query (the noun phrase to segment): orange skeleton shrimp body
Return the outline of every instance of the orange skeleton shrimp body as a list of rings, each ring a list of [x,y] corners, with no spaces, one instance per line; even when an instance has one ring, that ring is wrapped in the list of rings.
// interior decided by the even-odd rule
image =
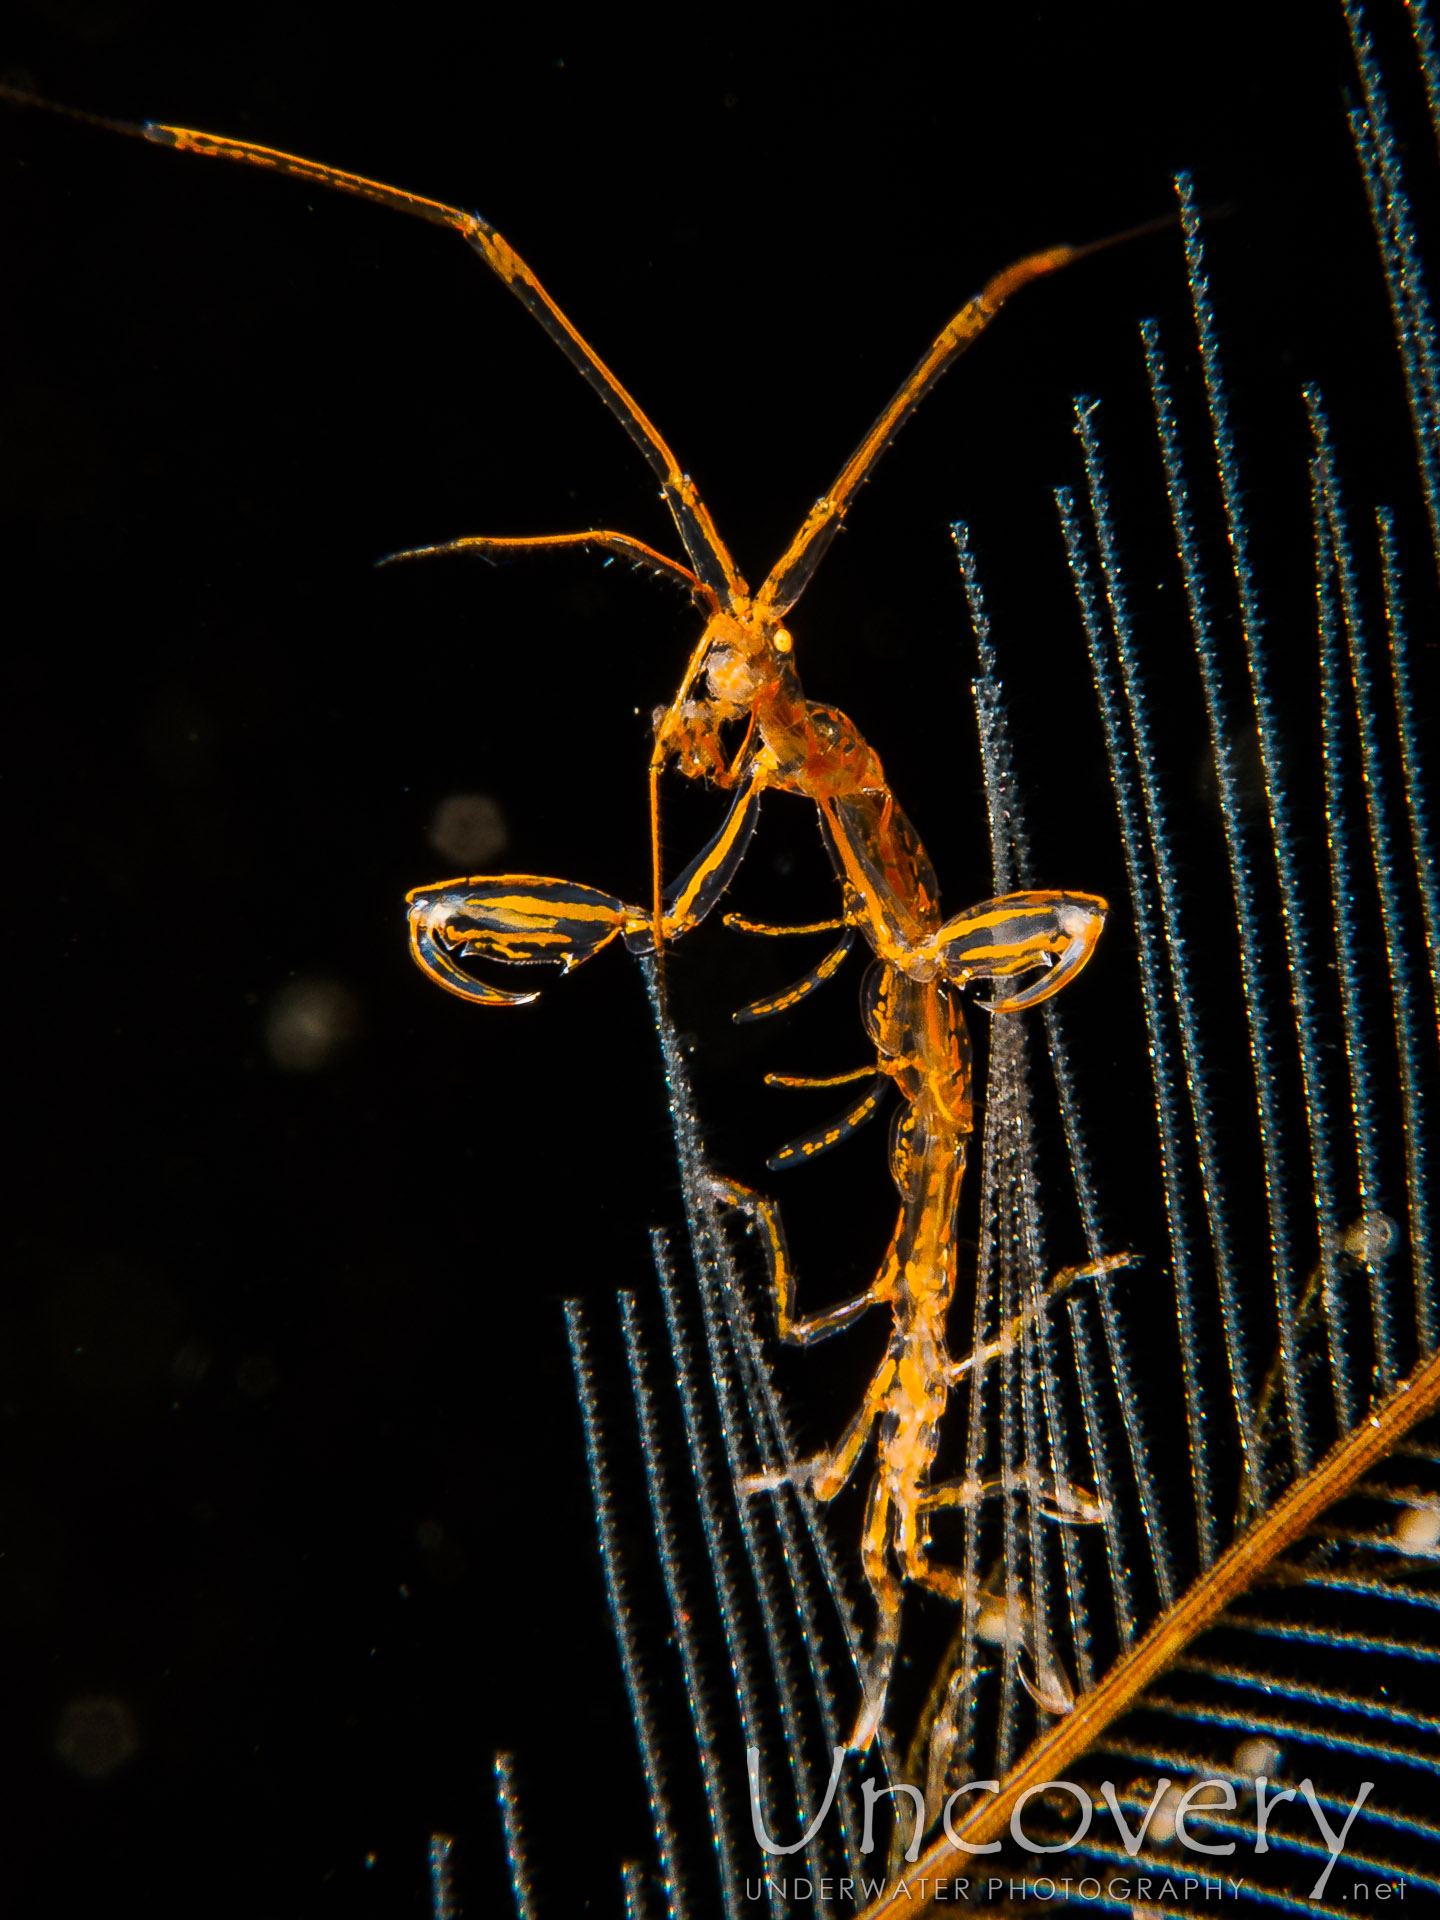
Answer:
[[[1033,983],[987,1005],[993,1013],[1016,1013],[1056,993],[1089,959],[1104,920],[1106,903],[1089,894],[1039,891],[1009,895],[941,921],[937,880],[919,838],[889,789],[879,758],[844,714],[804,698],[786,619],[879,457],[928,392],[1015,291],[1096,249],[1060,247],[1026,257],[995,277],[942,328],[753,597],[725,547],[696,488],[652,423],[502,237],[478,215],[282,152],[185,128],[121,123],[82,113],[72,116],[164,145],[243,163],[364,198],[457,231],[554,340],[623,425],[658,479],[689,564],[610,529],[524,537],[469,537],[392,558],[466,551],[497,554],[585,545],[622,555],[683,583],[708,617],[676,695],[659,719],[650,763],[653,899],[642,909],[588,886],[532,875],[479,876],[415,889],[407,896],[412,954],[431,980],[480,1005],[521,1005],[537,996],[487,986],[463,964],[473,956],[518,965],[552,960],[568,972],[618,936],[634,951],[656,953],[700,923],[724,895],[745,853],[766,787],[813,801],[842,891],[841,944],[795,987],[736,1016],[748,1019],[792,1005],[832,974],[858,931],[876,956],[862,993],[866,1030],[876,1050],[877,1083],[893,1082],[903,1099],[890,1136],[890,1168],[901,1198],[897,1223],[879,1274],[863,1295],[804,1320],[794,1317],[795,1285],[775,1204],[723,1179],[713,1182],[720,1203],[743,1210],[763,1234],[783,1339],[806,1345],[849,1325],[873,1304],[891,1308],[893,1334],[859,1411],[832,1452],[744,1490],[799,1478],[828,1500],[849,1480],[877,1422],[879,1459],[864,1522],[863,1565],[879,1611],[877,1642],[852,1743],[865,1748],[879,1725],[898,1636],[903,1581],[917,1582],[955,1601],[966,1597],[962,1576],[929,1561],[929,1516],[987,1491],[928,1480],[950,1387],[1004,1344],[956,1361],[949,1354],[945,1326],[957,1276],[955,1222],[973,1113],[970,1045],[956,994],[973,982],[1040,972]],[[735,794],[719,833],[668,889],[659,877],[658,776],[668,764]],[[810,1157],[847,1135],[876,1109],[877,1090],[833,1126],[784,1148],[772,1166]],[[1093,1518],[1072,1492],[1056,1488],[1058,1518]],[[738,723],[744,736],[731,754],[722,735]]]
[[[738,791],[720,835],[667,893],[659,913],[663,940],[675,939],[708,912],[740,863],[763,789],[775,787],[814,801],[845,901],[841,945],[794,987],[735,1016],[749,1019],[793,1005],[829,977],[859,929],[876,956],[861,995],[866,1029],[876,1051],[879,1085],[891,1079],[904,1099],[891,1131],[890,1168],[902,1202],[877,1279],[858,1297],[802,1321],[794,1316],[795,1282],[776,1205],[730,1180],[714,1180],[715,1198],[745,1214],[761,1234],[775,1296],[780,1337],[803,1346],[840,1331],[878,1304],[892,1310],[893,1334],[859,1411],[832,1452],[780,1476],[756,1476],[748,1492],[803,1478],[817,1499],[830,1500],[848,1483],[877,1423],[879,1457],[863,1526],[862,1564],[880,1614],[852,1746],[867,1748],[879,1725],[898,1642],[903,1579],[957,1601],[965,1597],[962,1577],[929,1559],[929,1515],[978,1497],[966,1483],[932,1486],[928,1479],[951,1386],[974,1360],[951,1361],[946,1325],[956,1283],[956,1219],[973,1115],[971,1047],[955,993],[973,981],[1047,969],[1033,985],[989,1005],[997,1013],[1019,1011],[1056,993],[1088,960],[1105,919],[1106,903],[1085,893],[1029,892],[985,903],[942,923],[937,878],[917,834],[890,791],[878,757],[844,715],[802,697],[787,630],[777,629],[759,673],[741,650],[746,625],[719,614],[707,628],[696,658],[705,660],[709,699],[686,698],[695,668],[657,729],[655,766],[673,754],[683,772]],[[458,948],[517,963],[551,956],[574,965],[619,933],[637,951],[653,947],[653,925],[640,909],[567,883],[514,877],[418,889],[409,896],[415,957],[441,984],[467,998],[511,998],[478,983],[453,958]],[[780,1151],[774,1167],[827,1150],[874,1114],[880,1094],[873,1089],[839,1122]],[[733,766],[720,753],[720,726],[749,716],[746,742]],[[1058,1518],[1097,1518],[1071,1494],[1057,1490]],[[509,887],[503,910],[488,889]]]
[[[762,1235],[782,1339],[806,1345],[845,1328],[876,1304],[892,1310],[892,1337],[858,1413],[832,1453],[781,1476],[756,1476],[744,1490],[754,1492],[804,1478],[817,1499],[830,1500],[848,1483],[878,1422],[878,1461],[863,1528],[862,1564],[880,1616],[851,1746],[864,1750],[878,1729],[898,1642],[903,1579],[916,1582],[955,1602],[965,1597],[962,1575],[929,1560],[929,1516],[977,1497],[968,1484],[929,1484],[950,1388],[973,1361],[951,1362],[946,1327],[957,1278],[955,1225],[973,1115],[971,1047],[955,993],[968,983],[1046,968],[1037,982],[990,1008],[1010,1013],[1048,998],[1086,963],[1104,922],[1106,903],[1083,893],[1029,892],[985,903],[942,923],[935,872],[914,829],[887,786],[879,758],[843,713],[804,699],[783,627],[756,659],[741,649],[746,624],[721,613],[708,626],[696,656],[705,662],[708,699],[686,698],[695,668],[657,729],[654,771],[673,755],[683,772],[737,790],[727,820],[713,843],[665,894],[653,919],[618,900],[554,880],[475,880],[411,892],[412,945],[420,965],[450,991],[491,1002],[512,997],[481,985],[456,962],[457,949],[517,963],[553,956],[572,967],[618,934],[640,952],[676,938],[711,910],[743,858],[763,789],[776,788],[814,801],[844,899],[841,944],[794,987],[735,1016],[749,1019],[793,1005],[832,974],[859,929],[876,956],[862,990],[865,1026],[876,1051],[878,1083],[841,1121],[780,1151],[770,1165],[789,1164],[835,1145],[874,1113],[886,1077],[904,1098],[890,1134],[890,1168],[902,1201],[889,1248],[874,1283],[856,1298],[802,1321],[794,1317],[795,1283],[776,1206],[728,1179],[712,1182],[715,1199],[744,1213]],[[720,727],[749,717],[745,741],[733,765],[721,753]],[[1060,1491],[1061,1519],[1098,1517]],[[512,888],[502,903],[488,889]]]

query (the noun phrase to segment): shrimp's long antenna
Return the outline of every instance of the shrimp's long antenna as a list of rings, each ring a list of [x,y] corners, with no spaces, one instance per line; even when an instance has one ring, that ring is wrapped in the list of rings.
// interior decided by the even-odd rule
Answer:
[[[870,427],[828,491],[822,495],[756,595],[756,603],[782,618],[796,603],[842,523],[861,485],[871,477],[874,467],[938,381],[985,330],[1007,300],[1030,283],[1095,254],[1177,226],[1178,215],[1167,215],[1081,246],[1058,246],[1027,255],[991,277],[977,294],[949,320]]]
[[[699,580],[728,605],[746,594],[746,588],[694,484],[643,409],[575,327],[526,264],[488,221],[478,214],[348,171],[256,143],[157,122],[131,123],[54,103],[20,88],[0,85],[0,97],[20,106],[33,106],[101,129],[175,149],[228,160],[334,190],[458,232],[549,335],[619,421],[660,482],[662,492]]]

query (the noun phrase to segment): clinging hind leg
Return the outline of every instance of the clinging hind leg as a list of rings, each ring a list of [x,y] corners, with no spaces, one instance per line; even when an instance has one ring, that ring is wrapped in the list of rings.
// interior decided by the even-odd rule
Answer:
[[[862,1667],[862,1701],[849,1744],[851,1751],[865,1753],[879,1731],[899,1641],[902,1585],[890,1562],[889,1551],[893,1506],[889,1487],[883,1470],[876,1475],[868,1500],[862,1539],[862,1564],[877,1606],[876,1640],[870,1658]]]
[[[850,1326],[874,1304],[879,1304],[887,1297],[879,1280],[853,1299],[803,1319],[795,1317],[796,1276],[790,1261],[788,1246],[777,1204],[754,1191],[721,1176],[711,1176],[711,1192],[722,1207],[743,1213],[753,1228],[758,1231],[776,1306],[777,1327],[780,1337],[788,1343],[803,1346],[814,1344]]]

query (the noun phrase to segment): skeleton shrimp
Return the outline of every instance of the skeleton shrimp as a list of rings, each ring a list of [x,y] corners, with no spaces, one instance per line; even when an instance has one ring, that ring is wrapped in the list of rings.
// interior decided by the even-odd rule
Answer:
[[[832,1453],[781,1476],[757,1476],[742,1491],[756,1492],[796,1477],[824,1502],[846,1486],[878,1422],[880,1454],[863,1525],[862,1562],[880,1617],[851,1746],[864,1751],[878,1731],[898,1643],[903,1577],[956,1602],[966,1596],[962,1575],[929,1559],[929,1516],[977,1497],[968,1483],[929,1484],[949,1389],[975,1359],[950,1360],[945,1329],[956,1280],[955,1223],[974,1113],[970,1043],[955,993],[971,983],[1043,970],[1038,982],[987,1004],[992,1013],[1016,1013],[1057,993],[1089,960],[1108,910],[1099,897],[1073,892],[1027,892],[988,902],[941,922],[937,877],[917,834],[890,791],[878,756],[843,713],[804,698],[784,621],[863,468],[878,455],[927,364],[923,361],[753,600],[703,517],[693,488],[675,518],[697,567],[691,590],[711,615],[673,703],[658,721],[651,765],[652,823],[658,774],[667,763],[736,794],[721,831],[646,914],[614,897],[566,882],[529,876],[473,879],[417,889],[408,896],[413,954],[423,969],[454,994],[495,1005],[532,999],[480,984],[459,962],[472,954],[519,965],[554,958],[568,971],[620,934],[634,952],[656,952],[701,922],[731,883],[754,830],[761,794],[769,787],[813,800],[845,903],[841,918],[800,928],[768,928],[727,915],[727,924],[758,933],[840,931],[840,943],[795,986],[736,1015],[749,1020],[792,1007],[835,973],[859,930],[876,956],[862,989],[864,1024],[877,1053],[876,1082],[840,1120],[781,1149],[771,1167],[797,1163],[837,1144],[874,1114],[887,1078],[904,1098],[892,1128],[889,1160],[902,1205],[879,1275],[860,1296],[807,1319],[795,1318],[795,1282],[776,1205],[729,1180],[713,1181],[715,1199],[746,1214],[762,1237],[782,1338],[804,1346],[848,1327],[875,1304],[892,1308],[893,1335],[860,1409]],[[946,331],[978,330],[999,303],[995,281]],[[1061,1519],[1096,1518],[1069,1490],[1056,1489]],[[1012,268],[1001,283],[1047,271],[1060,262],[1051,254]],[[502,550],[515,542],[471,538],[431,550]],[[739,751],[727,757],[721,731],[734,722],[745,728]],[[1060,1710],[1043,1674],[1035,1698]],[[717,546],[691,545],[692,530],[703,526]],[[587,536],[617,550],[621,535]]]
[[[802,699],[784,632],[767,680],[751,686],[749,745],[735,801],[719,834],[666,894],[659,921],[663,940],[674,940],[708,914],[740,863],[766,786],[813,799],[844,896],[844,917],[800,928],[767,928],[728,915],[729,923],[757,933],[840,931],[842,940],[810,973],[785,992],[741,1010],[736,1018],[755,1019],[795,1005],[834,973],[860,930],[876,956],[861,991],[864,1024],[878,1056],[876,1082],[840,1120],[781,1149],[771,1167],[796,1164],[836,1145],[875,1113],[887,1079],[904,1099],[892,1126],[889,1159],[902,1204],[888,1251],[874,1281],[861,1295],[803,1320],[795,1316],[795,1281],[776,1204],[727,1179],[711,1183],[720,1205],[742,1211],[762,1235],[781,1339],[806,1346],[848,1327],[873,1305],[891,1307],[892,1337],[858,1413],[832,1452],[779,1476],[756,1476],[743,1490],[754,1493],[799,1478],[824,1502],[846,1486],[877,1422],[880,1454],[863,1525],[862,1560],[880,1618],[851,1746],[864,1751],[878,1729],[898,1642],[903,1577],[956,1602],[966,1596],[962,1576],[929,1560],[929,1517],[979,1496],[968,1482],[928,1483],[950,1387],[986,1354],[950,1360],[945,1329],[956,1280],[955,1223],[974,1113],[970,1042],[955,993],[970,983],[1042,970],[1040,979],[1012,996],[985,1003],[993,1014],[1018,1012],[1055,994],[1089,960],[1106,915],[1104,901],[1078,892],[1028,892],[984,903],[941,923],[935,875],[918,837],[886,785],[878,758],[842,714]],[[555,958],[568,971],[619,934],[634,951],[653,951],[655,923],[638,908],[574,883],[519,875],[417,888],[409,896],[413,953],[424,970],[451,992],[492,1005],[525,999],[482,984],[459,964],[458,952],[520,964]],[[724,658],[709,677],[711,701],[685,703],[681,720],[695,771],[747,677]],[[1069,1489],[1056,1489],[1060,1519],[1095,1518]],[[662,721],[656,755],[667,747]]]
[[[761,928],[731,915],[732,924],[757,933],[840,931],[840,943],[794,987],[737,1015],[751,1019],[795,1005],[834,973],[859,932],[875,956],[863,988],[863,1022],[876,1051],[876,1083],[840,1121],[783,1149],[771,1165],[795,1164],[839,1142],[874,1112],[887,1079],[903,1096],[890,1136],[890,1168],[902,1202],[889,1248],[874,1282],[856,1298],[807,1318],[796,1318],[794,1279],[776,1205],[727,1179],[713,1183],[718,1201],[744,1212],[763,1238],[782,1338],[805,1346],[849,1326],[874,1304],[892,1309],[893,1334],[859,1411],[832,1452],[744,1490],[804,1478],[821,1501],[834,1497],[851,1477],[877,1423],[879,1459],[864,1521],[862,1557],[880,1619],[852,1746],[867,1748],[880,1723],[897,1644],[905,1579],[957,1601],[967,1597],[962,1576],[929,1559],[929,1517],[987,1490],[928,1481],[950,1386],[987,1354],[950,1359],[945,1324],[957,1277],[955,1222],[973,1117],[971,1047],[956,995],[976,982],[1039,973],[1027,987],[984,1003],[993,1015],[1020,1012],[1055,994],[1089,961],[1108,909],[1099,897],[1071,891],[1017,892],[941,920],[937,878],[918,836],[892,794],[878,756],[844,713],[803,696],[786,620],[877,461],[932,387],[1013,295],[1028,284],[1130,235],[1031,254],[990,279],[942,330],[881,413],[755,594],[740,574],[694,485],[652,423],[500,234],[479,215],[290,154],[191,129],[149,123],[138,126],[81,113],[72,117],[181,150],[228,159],[340,191],[457,231],[552,338],[622,424],[657,478],[690,564],[682,564],[632,536],[604,529],[524,537],[467,537],[388,556],[393,561],[468,551],[493,556],[581,547],[623,556],[683,585],[706,618],[675,697],[658,717],[649,768],[653,888],[644,909],[588,886],[531,874],[465,878],[414,889],[407,897],[411,950],[422,971],[446,990],[478,1005],[519,1006],[538,997],[486,985],[462,964],[476,956],[516,966],[551,961],[567,973],[619,936],[632,951],[656,955],[705,920],[731,884],[754,831],[762,794],[769,788],[811,800],[843,895],[841,916],[808,928]],[[659,776],[669,766],[735,795],[718,833],[668,888],[659,877]],[[1073,1490],[1056,1489],[1059,1518],[1092,1518]]]

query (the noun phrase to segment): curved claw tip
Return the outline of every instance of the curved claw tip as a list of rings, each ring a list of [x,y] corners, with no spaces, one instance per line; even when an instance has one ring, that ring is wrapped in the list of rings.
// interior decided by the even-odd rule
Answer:
[[[859,1716],[850,1737],[848,1745],[850,1751],[862,1754],[868,1751],[878,1732],[885,1701],[885,1692],[883,1688],[876,1698],[866,1697],[862,1704]]]
[[[1016,1674],[1026,1692],[1040,1708],[1058,1717],[1067,1715],[1074,1711],[1075,1703],[1074,1694],[1067,1677],[1056,1663],[1051,1662],[1043,1667],[1037,1666],[1036,1679],[1032,1682],[1017,1656]]]
[[[1106,918],[1105,902],[1071,899],[1056,913],[1056,923],[1067,942],[1057,961],[1049,955],[1043,956],[1046,969],[1038,980],[1020,992],[1002,999],[979,1003],[992,1013],[1012,1013],[1034,1007],[1056,994],[1085,966],[1093,952]]]
[[[518,1006],[531,1003],[540,997],[538,991],[512,993],[489,985],[464,970],[434,925],[431,904],[422,900],[412,903],[409,914],[411,955],[423,973],[437,985],[468,1002],[490,1006]]]
[[[878,1734],[885,1707],[898,1644],[898,1617],[887,1622],[883,1620],[877,1645],[864,1670],[863,1696],[859,1713],[848,1744],[850,1752],[864,1753],[868,1750]]]

